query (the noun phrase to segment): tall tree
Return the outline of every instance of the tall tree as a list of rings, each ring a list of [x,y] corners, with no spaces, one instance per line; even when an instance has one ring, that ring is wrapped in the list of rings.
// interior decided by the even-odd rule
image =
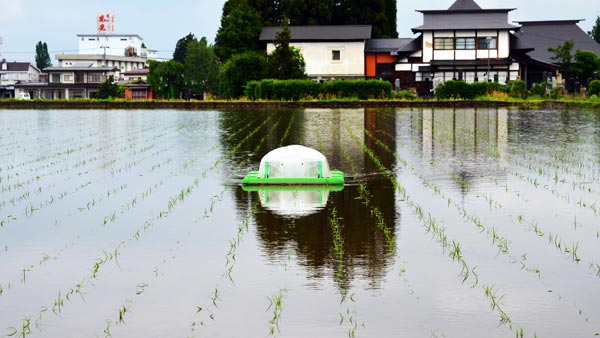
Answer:
[[[170,60],[166,62],[161,62],[150,60],[149,63],[149,72],[147,78],[148,83],[154,92],[164,99],[175,99],[180,98],[182,90],[184,86],[184,66],[180,63],[173,60]]]
[[[549,58],[555,62],[560,65],[562,72],[568,77],[571,72],[571,68],[573,57],[573,49],[574,45],[573,40],[567,40],[563,44],[553,48],[551,47],[547,50],[555,54]]]
[[[373,25],[372,38],[390,38],[397,37],[396,12],[396,2],[393,0],[335,0],[333,7],[333,15],[332,23],[342,25]]]
[[[185,62],[185,57],[187,52],[188,44],[192,41],[196,39],[194,35],[190,32],[189,34],[182,38],[178,40],[173,56],[173,60],[178,62],[182,64]]]
[[[221,26],[218,31],[215,40],[215,52],[222,62],[229,60],[233,55],[249,51],[257,51],[261,50],[259,39],[263,26],[260,15],[254,8],[249,6],[245,0],[234,0],[234,4],[231,3],[232,0],[228,0],[224,7],[223,15],[221,19]]]
[[[223,67],[219,75],[219,87],[221,95],[226,99],[237,98],[243,95],[244,87],[250,81],[264,79],[264,71],[266,67],[266,59],[263,52],[250,51],[243,53],[234,55]]]
[[[596,42],[600,43],[600,16],[598,16],[594,25],[591,32],[589,32],[589,34]]]
[[[333,16],[332,11],[332,1],[314,0],[288,0],[286,11],[286,15],[290,20],[290,24],[295,26],[306,25],[327,25],[331,24]]]
[[[216,93],[218,86],[218,75],[220,68],[219,62],[214,52],[214,47],[207,44],[207,40],[204,36],[200,41],[193,39],[188,45],[187,53],[185,59],[185,76],[186,84],[193,94],[201,94],[205,92],[211,92]]]
[[[277,79],[299,79],[306,78],[305,66],[305,62],[300,51],[294,48],[290,47],[291,33],[285,19],[284,21],[283,19],[282,30],[276,34],[275,45],[275,49],[267,58],[267,77]]]
[[[51,60],[49,55],[47,43],[39,41],[36,46],[36,55],[35,59],[36,63],[36,67],[41,70],[52,66]]]
[[[574,75],[578,77],[581,83],[586,83],[593,77],[594,73],[600,71],[600,59],[594,52],[582,50],[577,50],[574,57],[576,62],[572,66],[572,71]]]

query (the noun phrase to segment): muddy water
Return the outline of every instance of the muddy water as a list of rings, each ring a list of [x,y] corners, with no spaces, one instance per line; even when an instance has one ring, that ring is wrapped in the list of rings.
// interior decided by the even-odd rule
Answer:
[[[63,337],[307,337],[515,337],[593,336],[600,332],[600,215],[600,114],[587,112],[496,109],[435,109],[264,110],[258,111],[0,111],[0,336]],[[347,184],[341,189],[311,189],[246,191],[240,181],[247,171],[257,169],[261,157],[271,149],[290,144],[302,144],[324,152],[332,168],[344,171]]]

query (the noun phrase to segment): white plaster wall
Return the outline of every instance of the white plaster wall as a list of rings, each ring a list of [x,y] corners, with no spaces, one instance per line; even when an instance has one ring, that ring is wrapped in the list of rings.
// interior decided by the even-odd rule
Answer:
[[[365,71],[364,42],[314,42],[312,43],[290,43],[290,46],[300,49],[306,64],[306,71],[309,77],[316,77],[320,76],[324,78],[348,76],[357,77],[364,77]],[[332,60],[332,50],[337,50],[341,51],[341,59],[337,61]],[[272,53],[276,47],[270,42],[267,46],[267,53]]]
[[[432,32],[424,32],[423,35],[423,47],[422,45],[423,51],[423,62],[427,63],[431,61],[433,57],[433,36]]]
[[[456,53],[456,59],[459,60],[474,60],[476,55],[476,51],[474,50],[457,50]]]
[[[87,36],[78,36],[79,42],[79,54],[104,54],[104,48],[99,48],[102,46],[107,46],[110,48],[106,48],[106,55],[125,56],[125,48],[132,46],[136,49],[137,55],[140,56],[142,51],[141,48],[142,41],[139,37],[134,35],[128,36],[116,36],[108,35],[104,36],[92,35]]]

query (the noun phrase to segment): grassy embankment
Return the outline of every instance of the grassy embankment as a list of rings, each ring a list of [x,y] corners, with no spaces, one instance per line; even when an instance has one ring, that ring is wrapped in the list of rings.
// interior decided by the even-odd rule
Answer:
[[[115,100],[94,100],[86,99],[64,100],[16,100],[12,99],[0,100],[0,109],[178,109],[191,110],[214,109],[287,107],[292,108],[314,107],[323,108],[398,107],[483,107],[508,106],[530,108],[571,108],[600,110],[600,97],[581,98],[577,97],[565,97],[558,99],[553,99],[534,97],[523,99],[500,96],[486,96],[470,100],[455,99],[441,100],[433,98],[412,100],[400,99],[374,100],[361,100],[354,98],[318,100],[283,101],[251,101],[246,99],[234,100],[208,100],[204,101],[168,100],[156,100],[132,101],[119,99]]]

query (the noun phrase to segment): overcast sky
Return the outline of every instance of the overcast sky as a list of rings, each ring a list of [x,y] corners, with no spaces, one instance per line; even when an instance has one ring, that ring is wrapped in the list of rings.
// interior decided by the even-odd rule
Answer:
[[[54,55],[58,53],[77,53],[78,45],[76,34],[85,34],[96,33],[96,14],[104,12],[115,13],[115,33],[141,35],[148,48],[158,50],[161,57],[171,57],[177,40],[191,32],[198,37],[206,36],[209,41],[213,41],[220,24],[222,9],[225,0],[184,0],[162,1],[124,0],[0,0],[0,36],[2,40],[0,47],[0,59],[5,58],[9,61],[34,61],[35,45],[39,40],[47,43],[54,63]],[[503,0],[475,0],[483,9],[500,8],[516,8],[509,15],[509,21],[561,20],[570,19],[585,19],[579,26],[586,32],[591,30],[600,11],[597,0]],[[425,9],[446,9],[455,1],[451,0],[426,0],[420,1],[398,0],[397,28],[400,37],[414,37],[411,28],[422,25],[422,15],[414,11]]]

